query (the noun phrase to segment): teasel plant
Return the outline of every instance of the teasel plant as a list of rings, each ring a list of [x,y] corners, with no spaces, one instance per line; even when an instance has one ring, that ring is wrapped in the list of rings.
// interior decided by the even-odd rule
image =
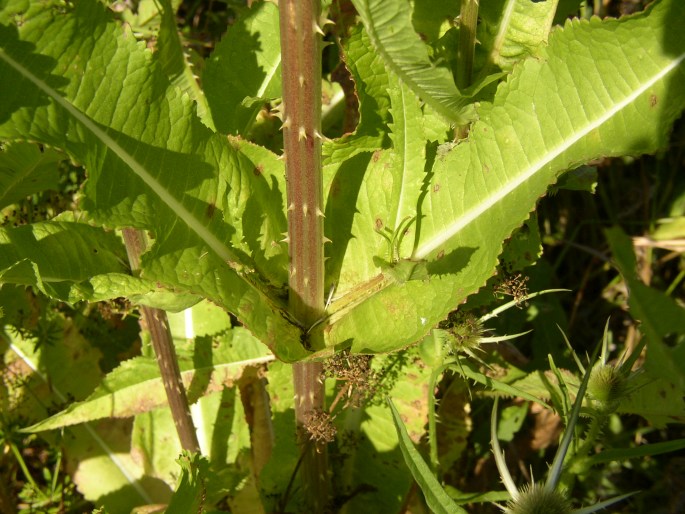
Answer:
[[[579,457],[587,453],[606,422],[610,413],[606,406],[610,405],[613,413],[620,400],[619,395],[629,394],[631,390],[627,384],[640,372],[629,372],[641,350],[641,345],[633,351],[628,359],[612,371],[607,371],[606,357],[608,352],[608,333],[606,327],[602,345],[602,356],[595,366],[585,370],[574,352],[574,357],[583,375],[574,403],[567,417],[567,425],[549,471],[545,482],[531,482],[521,487],[517,487],[506,465],[505,458],[497,437],[497,420],[498,398],[495,399],[491,419],[491,443],[496,465],[503,483],[511,498],[505,506],[499,506],[505,514],[589,514],[603,509],[632,496],[635,492],[620,495],[597,503],[593,505],[574,509],[569,498],[560,483],[566,460],[567,468],[575,457]],[[580,445],[572,458],[568,460],[567,455],[574,436],[576,426],[587,393],[589,403],[601,402],[603,406],[598,410],[592,407],[587,412],[591,420],[584,442]],[[591,382],[593,386],[593,393],[588,394]],[[551,360],[552,369],[556,372],[556,367]],[[561,374],[556,373],[557,377],[561,382]]]
[[[480,358],[479,353],[483,351],[482,345],[498,343],[512,340],[529,333],[530,331],[515,334],[491,335],[490,330],[485,326],[486,322],[497,317],[506,311],[544,294],[566,292],[566,289],[551,289],[531,293],[525,292],[515,295],[513,299],[491,310],[479,318],[468,312],[464,313],[456,312],[452,314],[426,337],[421,344],[420,348],[423,359],[433,368],[429,381],[429,391],[435,391],[444,373],[450,370],[457,372],[466,378],[468,375],[460,359],[465,357],[484,366],[488,365]],[[434,395],[430,395],[428,405],[428,432],[430,465],[434,473],[439,470],[437,431],[438,416],[436,412],[437,400]]]
[[[567,460],[567,468],[572,468],[576,472],[582,472],[586,465],[586,457],[601,436],[611,417],[618,409],[621,402],[642,387],[648,384],[651,380],[645,378],[643,368],[632,369],[646,346],[646,339],[642,339],[631,352],[620,359],[615,363],[609,362],[609,350],[610,344],[609,321],[606,322],[603,338],[600,357],[590,370],[586,370],[574,352],[572,352],[581,373],[589,375],[585,412],[589,420],[589,424],[584,439],[578,447],[573,458]],[[566,344],[570,347],[569,341],[565,338]]]

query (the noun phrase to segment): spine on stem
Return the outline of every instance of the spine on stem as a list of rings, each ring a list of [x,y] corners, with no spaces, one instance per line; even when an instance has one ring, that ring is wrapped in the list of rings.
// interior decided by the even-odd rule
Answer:
[[[288,205],[288,241],[290,262],[289,277],[289,306],[292,314],[305,329],[312,326],[324,313],[323,192],[321,166],[321,53],[320,0],[279,0],[282,63],[283,128]],[[324,390],[320,377],[322,369],[320,363],[305,362],[294,364],[295,410],[299,440],[303,454],[300,472],[305,499],[309,512],[323,512],[328,502],[329,486],[326,449],[324,444],[313,442],[306,429],[306,424],[313,414],[323,412]]]

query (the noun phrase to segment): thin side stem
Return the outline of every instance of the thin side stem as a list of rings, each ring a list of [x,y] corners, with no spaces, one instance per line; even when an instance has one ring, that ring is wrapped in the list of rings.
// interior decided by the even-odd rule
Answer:
[[[324,315],[323,193],[321,163],[321,30],[319,26],[320,10],[319,0],[281,0],[279,4],[281,49],[282,53],[283,125],[288,204],[288,236],[290,263],[289,288],[289,304],[291,314],[307,329]],[[322,367],[320,363],[297,363],[293,368],[295,395],[295,412],[298,429],[298,439],[303,452],[301,475],[305,501],[309,512],[315,513],[324,511],[328,502],[329,486],[326,448],[311,441],[305,426],[312,415],[323,412],[324,390],[320,376]]]
[[[589,428],[588,426],[585,438],[580,445],[572,455],[565,457],[566,469],[570,469],[574,465],[580,460],[587,457],[593,447],[595,447],[601,439],[602,431],[608,420],[608,417],[604,416],[591,417]]]
[[[433,473],[438,475],[439,469],[438,445],[437,436],[436,411],[436,407],[435,390],[439,379],[442,374],[447,368],[447,366],[441,366],[433,371],[429,379],[428,400],[428,422],[429,448],[430,462]]]
[[[42,499],[48,500],[48,498],[36,483],[28,469],[19,449],[13,442],[9,444],[11,450],[15,457],[27,481],[32,487],[34,491],[42,497]]]
[[[250,435],[253,463],[252,470],[257,483],[263,468],[271,457],[275,436],[272,421],[268,395],[265,385],[266,381],[256,367],[249,367],[243,373],[238,385],[246,419],[250,429]]]
[[[200,448],[188,403],[185,389],[183,385],[166,313],[165,311],[141,305],[141,328],[146,329],[150,332],[154,352],[156,356],[167,398],[177,432],[183,449],[192,452],[199,452]],[[145,236],[141,231],[133,229],[123,229],[123,236],[131,267],[134,272],[140,268],[140,257],[146,246]]]

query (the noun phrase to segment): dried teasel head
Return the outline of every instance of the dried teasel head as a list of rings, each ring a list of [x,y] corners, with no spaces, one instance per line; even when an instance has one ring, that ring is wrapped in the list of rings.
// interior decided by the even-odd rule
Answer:
[[[326,444],[334,441],[337,433],[337,430],[329,413],[319,410],[315,410],[307,413],[304,423],[304,427],[309,436],[310,440],[318,444]]]

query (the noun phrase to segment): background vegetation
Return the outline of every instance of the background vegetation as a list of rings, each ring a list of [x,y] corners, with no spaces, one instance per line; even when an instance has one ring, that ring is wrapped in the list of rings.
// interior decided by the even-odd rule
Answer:
[[[436,388],[440,466],[438,475],[451,495],[464,501],[469,513],[499,512],[489,501],[505,501],[490,447],[492,396],[502,395],[498,436],[517,484],[544,478],[564,426],[561,418],[531,402],[474,383],[475,375],[509,380],[505,373],[520,369],[531,375],[549,368],[549,353],[557,367],[579,373],[562,331],[578,356],[590,355],[601,341],[607,339],[612,363],[641,343],[640,323],[669,323],[663,338],[681,370],[685,364],[683,323],[662,310],[649,310],[662,300],[635,305],[635,279],[673,300],[681,311],[685,302],[685,123],[675,122],[668,146],[653,156],[603,159],[590,163],[539,201],[536,213],[511,241],[534,253],[521,261],[505,262],[498,275],[440,325],[445,330],[459,327],[467,332],[454,340],[463,343],[473,337],[474,321],[513,298],[518,305],[486,323],[492,334],[516,334],[533,330],[512,341],[453,348],[460,365],[442,376]],[[99,496],[97,482],[109,476],[101,455],[93,455],[91,427],[80,425],[32,434],[19,431],[89,396],[105,375],[136,356],[151,354],[145,336],[139,333],[138,312],[127,300],[69,303],[49,298],[33,288],[3,284],[0,289],[3,352],[0,431],[0,512],[89,512],[102,505],[116,513],[120,498]],[[610,508],[615,512],[677,513],[685,510],[685,451],[679,441],[685,440],[685,406],[682,382],[668,390],[643,380],[621,413],[611,413],[597,447],[618,452],[613,459],[576,459],[564,484],[577,504],[588,505],[604,498],[640,490],[639,494]],[[31,165],[48,186],[40,192],[3,199],[2,227],[19,227],[77,209],[85,171],[56,150],[27,143],[6,144],[0,157],[0,171]],[[236,385],[216,402],[250,405],[257,401],[249,391],[267,375],[274,417],[285,416],[289,406],[277,402],[292,392],[266,349],[256,344],[233,316],[216,321],[216,312],[207,307],[205,332],[187,335],[182,314],[170,315],[181,361],[192,361],[194,353],[182,340],[195,336],[195,345],[217,346],[215,335],[230,331],[231,352],[240,347],[243,359],[263,359],[262,366],[223,379]],[[410,348],[375,360],[345,355],[327,363],[326,376],[337,378],[338,390],[328,392],[340,410],[382,403],[385,393],[413,402],[411,384],[404,391],[393,374],[419,374],[419,384],[428,384],[428,371],[415,364],[418,350]],[[333,139],[353,130],[360,117],[349,72],[342,62],[338,45],[355,19],[352,5],[342,0],[331,8],[336,24],[325,33],[331,44],[324,50],[324,135]],[[177,6],[177,22],[195,74],[213,73],[210,57],[227,29],[247,14],[249,7],[239,0],[185,0]],[[137,417],[135,424],[168,429],[154,434],[138,429],[137,436],[155,438],[156,455],[138,455],[152,446],[117,436],[132,433],[132,417],[99,422],[119,454],[131,443],[130,459],[155,469],[174,469],[182,490],[184,477],[196,476],[201,465],[189,458],[178,467],[164,448],[175,436],[168,413],[157,410]],[[226,460],[236,464],[207,479],[203,501],[219,510],[239,512],[260,493],[246,485],[250,471],[246,455],[228,455],[251,437],[246,426],[224,419]],[[110,6],[139,38],[155,49],[160,23],[159,9],[153,2],[121,3]],[[647,2],[618,0],[598,4],[561,1],[559,11],[565,16],[617,16],[642,10]],[[252,140],[276,152],[282,151],[281,123],[267,105],[249,128]],[[290,511],[292,457],[285,454],[281,471],[270,469],[268,479],[280,486],[265,503],[278,512]],[[404,420],[428,461],[428,439],[421,436],[427,406],[420,406],[416,421]],[[168,483],[151,473],[142,485],[154,500],[171,495]],[[417,486],[402,501],[403,512],[427,512]],[[675,443],[649,455],[620,453],[649,444]],[[542,383],[518,385],[535,395],[549,395]],[[360,484],[348,496],[364,502],[370,493]],[[528,292],[562,288],[568,291],[524,299]],[[421,34],[421,11],[417,7],[413,24]],[[40,355],[41,369],[31,369],[31,355]],[[417,2],[417,6],[434,10],[441,2]],[[579,438],[588,425],[588,415],[580,420]],[[370,463],[366,472],[387,479]],[[155,416],[166,416],[165,425],[155,425]],[[635,258],[636,278],[630,273],[630,259]],[[328,426],[324,423],[318,429],[325,440]],[[632,237],[632,247],[617,229]],[[335,450],[344,453],[345,445],[339,442]],[[341,507],[351,499],[336,498]],[[526,251],[512,251],[517,260]]]

